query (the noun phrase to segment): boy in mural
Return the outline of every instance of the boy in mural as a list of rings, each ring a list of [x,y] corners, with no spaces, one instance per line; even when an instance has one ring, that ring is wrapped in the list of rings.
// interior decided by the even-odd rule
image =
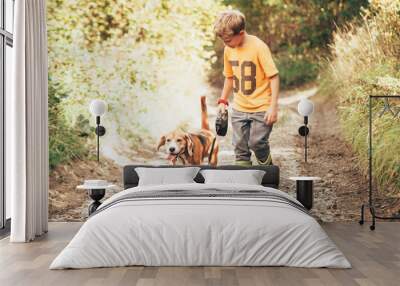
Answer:
[[[245,16],[239,11],[230,10],[220,14],[215,24],[214,29],[216,35],[222,39],[225,45],[224,54],[224,72],[225,80],[221,96],[218,101],[219,107],[219,112],[224,113],[228,105],[228,99],[233,90],[234,94],[232,116],[233,142],[237,165],[251,166],[251,150],[254,152],[258,163],[262,165],[273,164],[270,152],[269,139],[273,124],[277,121],[278,113],[279,76],[268,46],[261,40],[255,36],[247,34],[245,28]]]

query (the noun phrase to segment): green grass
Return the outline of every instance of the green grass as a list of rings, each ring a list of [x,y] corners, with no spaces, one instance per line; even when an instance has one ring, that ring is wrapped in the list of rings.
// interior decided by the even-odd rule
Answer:
[[[66,95],[60,92],[60,87],[49,78],[49,86],[48,95],[49,99],[48,103],[49,109],[49,163],[50,169],[54,169],[58,165],[70,161],[71,159],[84,158],[88,157],[88,149],[86,145],[87,140],[85,139],[89,136],[89,132],[81,132],[88,129],[82,128],[82,125],[88,126],[88,122],[82,121],[78,121],[77,126],[72,127],[67,124],[62,111],[61,102]]]
[[[341,125],[345,138],[352,146],[359,159],[358,163],[367,175],[368,165],[368,135],[369,131],[368,118],[368,109],[369,95],[389,95],[400,94],[400,32],[400,3],[383,0],[376,0],[364,14],[364,22],[359,26],[351,25],[345,29],[339,30],[334,36],[334,42],[331,48],[332,58],[328,60],[322,69],[320,88],[320,93],[328,97],[335,96],[340,100],[338,108]],[[373,100],[372,108],[373,118],[372,139],[373,147],[372,151],[373,157],[372,164],[375,181],[379,189],[384,193],[398,196],[400,192],[400,115],[395,118],[388,112],[379,117],[384,105],[383,100]],[[400,100],[391,99],[391,104],[400,108]]]

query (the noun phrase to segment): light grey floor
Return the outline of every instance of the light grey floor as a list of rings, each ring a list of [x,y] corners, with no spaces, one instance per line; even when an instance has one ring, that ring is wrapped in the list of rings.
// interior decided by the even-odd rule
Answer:
[[[369,230],[368,225],[360,226],[356,223],[335,223],[323,224],[324,228],[354,266],[350,270],[335,269],[313,269],[278,267],[132,267],[77,270],[48,270],[49,264],[68,242],[80,227],[81,223],[59,223],[50,223],[50,229],[48,234],[32,243],[22,244],[11,244],[7,238],[0,241],[0,286],[35,285],[69,286],[80,285],[165,285],[169,286],[188,285],[253,285],[257,286],[266,285],[378,285],[386,286],[400,285],[400,223],[394,222],[382,222],[378,224],[375,233]]]

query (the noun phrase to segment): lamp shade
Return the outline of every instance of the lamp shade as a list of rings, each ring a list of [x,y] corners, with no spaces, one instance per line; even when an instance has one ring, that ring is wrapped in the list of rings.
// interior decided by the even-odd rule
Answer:
[[[308,116],[313,113],[314,108],[314,104],[309,100],[307,98],[303,98],[299,101],[298,108],[298,112],[303,116]]]
[[[92,100],[90,104],[90,111],[93,115],[98,116],[102,116],[107,110],[107,105],[105,101],[104,100],[94,99],[96,100]]]

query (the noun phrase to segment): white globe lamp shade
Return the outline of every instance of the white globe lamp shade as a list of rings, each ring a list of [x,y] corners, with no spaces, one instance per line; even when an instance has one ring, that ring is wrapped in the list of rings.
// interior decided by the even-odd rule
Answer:
[[[312,114],[314,109],[314,105],[312,101],[311,101],[306,98],[302,98],[299,102],[298,107],[298,113],[302,115],[303,116],[308,116]]]
[[[105,101],[104,100],[94,99],[96,100],[92,100],[90,104],[90,111],[93,115],[98,116],[102,116],[107,110],[107,105]]]

